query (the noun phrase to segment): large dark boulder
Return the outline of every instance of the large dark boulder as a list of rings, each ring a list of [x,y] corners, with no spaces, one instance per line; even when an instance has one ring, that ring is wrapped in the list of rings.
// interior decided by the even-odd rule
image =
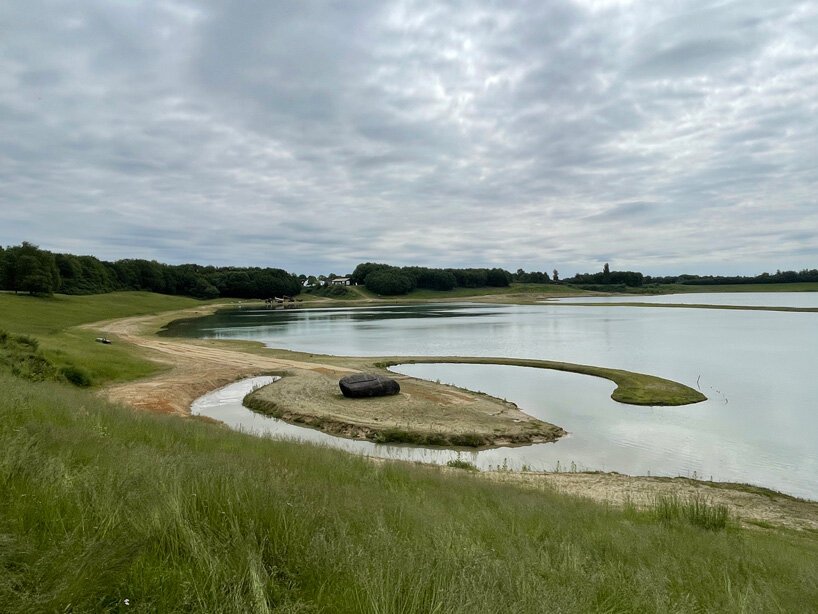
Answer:
[[[361,373],[342,377],[338,383],[344,396],[352,398],[360,398],[393,395],[398,393],[400,389],[398,382],[390,378],[378,375]]]

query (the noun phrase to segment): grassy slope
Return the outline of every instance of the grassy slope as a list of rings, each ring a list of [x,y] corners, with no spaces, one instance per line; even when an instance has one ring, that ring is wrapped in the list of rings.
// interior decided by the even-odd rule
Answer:
[[[0,611],[104,611],[335,612],[700,612],[813,612],[818,602],[818,540],[814,534],[734,529],[707,531],[680,520],[661,522],[655,514],[609,508],[546,492],[527,491],[478,479],[465,472],[369,461],[333,450],[255,438],[201,422],[134,413],[113,407],[86,393],[53,384],[33,384],[0,376],[0,563]]]
[[[108,319],[155,313],[202,304],[194,299],[141,292],[121,292],[103,295],[75,296],[57,295],[48,299],[0,292],[0,328],[12,333],[32,335],[38,339],[44,355],[58,367],[69,365],[82,366],[97,384],[113,381],[134,379],[154,373],[161,367],[144,359],[133,349],[118,344],[104,345],[94,342],[95,332],[77,328],[81,325]]]

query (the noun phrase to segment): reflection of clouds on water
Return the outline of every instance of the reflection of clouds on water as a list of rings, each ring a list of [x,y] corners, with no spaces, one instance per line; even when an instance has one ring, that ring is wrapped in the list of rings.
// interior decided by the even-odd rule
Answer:
[[[354,320],[351,308],[331,313],[351,317],[326,319],[322,312],[271,314],[254,326],[231,328],[231,313],[220,314],[220,328],[230,338],[246,338],[301,351],[345,355],[447,355],[539,358],[625,369],[664,377],[702,389],[710,401],[680,408],[650,408],[621,405],[609,399],[614,386],[610,381],[576,374],[494,365],[403,365],[397,369],[408,374],[444,381],[513,401],[530,414],[564,428],[572,434],[553,444],[480,451],[474,464],[549,469],[574,463],[585,468],[657,475],[712,475],[717,479],[761,484],[803,496],[818,496],[816,480],[818,416],[812,409],[818,396],[818,381],[813,372],[818,360],[818,327],[810,325],[818,314],[728,310],[583,307],[566,305],[492,306],[465,304],[457,306],[420,306],[365,310],[370,314],[402,312],[402,318]],[[387,451],[368,442],[348,442],[332,438],[319,440],[365,454],[442,463],[456,456],[454,452],[395,446]],[[191,336],[209,336],[200,329],[211,327],[206,318],[185,328]],[[276,436],[305,436],[302,428],[277,426]],[[312,442],[329,436],[310,430]],[[445,310],[447,317],[429,316]]]
[[[422,371],[453,368],[444,381],[456,382],[463,387],[485,379],[486,370],[512,371],[515,386],[525,382],[526,378],[541,380],[518,399],[509,397],[534,414],[543,414],[543,408],[529,409],[542,392],[537,384],[552,387],[562,379],[563,388],[574,392],[562,394],[583,414],[576,426],[577,430],[555,443],[481,450],[428,448],[344,439],[310,428],[293,425],[252,411],[242,406],[242,399],[253,389],[275,381],[274,377],[250,378],[205,395],[193,404],[191,412],[219,420],[242,432],[279,439],[329,446],[353,453],[387,459],[440,464],[456,459],[466,460],[485,470],[574,471],[600,470],[639,475],[663,475],[758,483],[813,498],[816,491],[796,481],[785,486],[775,481],[794,468],[770,452],[765,452],[746,442],[707,430],[705,404],[696,404],[696,411],[686,411],[682,408],[651,408],[622,406],[599,393],[607,391],[607,386],[589,386],[591,391],[575,384],[589,376],[508,366],[423,364],[399,366],[400,372],[423,377]],[[552,399],[548,402],[552,416],[567,411]],[[508,383],[509,373],[503,373],[496,379]],[[488,383],[488,393],[498,394]]]

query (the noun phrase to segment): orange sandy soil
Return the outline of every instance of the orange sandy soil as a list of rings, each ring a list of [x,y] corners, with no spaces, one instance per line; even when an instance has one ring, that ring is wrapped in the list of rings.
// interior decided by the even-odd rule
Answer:
[[[279,373],[305,370],[334,377],[359,370],[339,363],[361,366],[361,360],[339,357],[321,357],[327,361],[320,363],[290,359],[248,343],[241,350],[228,347],[242,345],[213,341],[194,341],[157,337],[153,333],[172,319],[208,315],[219,306],[208,306],[159,316],[144,316],[91,324],[87,328],[103,332],[118,342],[133,344],[146,358],[168,366],[161,373],[144,380],[113,385],[102,392],[111,399],[142,410],[189,416],[191,403],[201,395],[242,378],[267,373]],[[818,502],[805,501],[764,489],[741,485],[717,483],[681,478],[640,477],[609,473],[556,472],[551,473],[491,471],[473,474],[486,479],[514,483],[524,488],[556,490],[570,496],[577,496],[618,506],[648,507],[657,497],[673,495],[683,500],[696,496],[702,497],[712,504],[725,504],[741,525],[760,529],[777,527],[818,532]]]

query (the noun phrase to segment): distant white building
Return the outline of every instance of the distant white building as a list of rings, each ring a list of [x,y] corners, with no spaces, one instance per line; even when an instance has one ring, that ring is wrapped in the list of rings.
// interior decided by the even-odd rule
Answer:
[[[335,279],[331,280],[330,284],[335,285],[340,285],[347,286],[351,285],[351,279],[348,277],[336,277]]]

